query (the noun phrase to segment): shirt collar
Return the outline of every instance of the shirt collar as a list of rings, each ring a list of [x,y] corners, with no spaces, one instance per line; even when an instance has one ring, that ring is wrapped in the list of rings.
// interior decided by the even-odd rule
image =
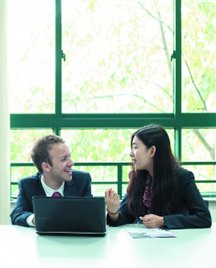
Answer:
[[[64,195],[64,188],[65,182],[63,182],[59,189],[55,190],[46,185],[46,183],[45,183],[43,175],[41,175],[41,180],[42,186],[45,192],[46,196],[52,196],[54,192],[59,192],[63,197]]]

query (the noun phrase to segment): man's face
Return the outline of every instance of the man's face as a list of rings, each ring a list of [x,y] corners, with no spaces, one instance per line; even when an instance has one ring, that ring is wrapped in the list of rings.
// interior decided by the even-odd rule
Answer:
[[[63,143],[58,143],[60,144],[56,144],[52,145],[52,147],[49,153],[52,165],[50,165],[50,177],[55,181],[60,183],[66,181],[71,181],[72,177],[72,167],[74,163],[72,161],[69,149],[67,145]]]

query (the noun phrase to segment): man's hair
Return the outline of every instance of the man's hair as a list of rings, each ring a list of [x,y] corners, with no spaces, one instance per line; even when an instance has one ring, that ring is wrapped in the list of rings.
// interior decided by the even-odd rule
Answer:
[[[48,135],[37,140],[34,145],[31,152],[31,157],[33,162],[37,168],[40,173],[42,173],[42,163],[45,162],[50,163],[48,164],[52,165],[52,162],[49,153],[51,149],[53,144],[56,144],[65,143],[65,142],[61,137],[57,136],[54,134],[50,135]]]

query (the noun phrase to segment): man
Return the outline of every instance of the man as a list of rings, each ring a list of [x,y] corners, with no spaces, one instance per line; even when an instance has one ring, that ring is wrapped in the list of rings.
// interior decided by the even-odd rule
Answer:
[[[32,150],[31,157],[38,170],[38,174],[20,180],[19,185],[19,192],[14,209],[10,215],[12,224],[15,224],[25,226],[35,226],[35,222],[33,210],[32,196],[54,196],[58,195],[67,196],[92,196],[91,191],[91,179],[90,174],[85,172],[72,170],[73,162],[71,158],[70,151],[64,140],[56,135],[49,135],[39,139],[35,144]]]

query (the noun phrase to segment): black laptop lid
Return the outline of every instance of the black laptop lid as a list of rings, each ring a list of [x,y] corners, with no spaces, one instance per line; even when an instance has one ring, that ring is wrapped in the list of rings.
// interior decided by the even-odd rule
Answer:
[[[106,231],[105,200],[104,197],[62,197],[58,198],[34,196],[33,199],[33,206],[35,217],[36,229],[37,233],[42,234],[52,234],[58,233],[67,234],[81,234],[104,235]]]

